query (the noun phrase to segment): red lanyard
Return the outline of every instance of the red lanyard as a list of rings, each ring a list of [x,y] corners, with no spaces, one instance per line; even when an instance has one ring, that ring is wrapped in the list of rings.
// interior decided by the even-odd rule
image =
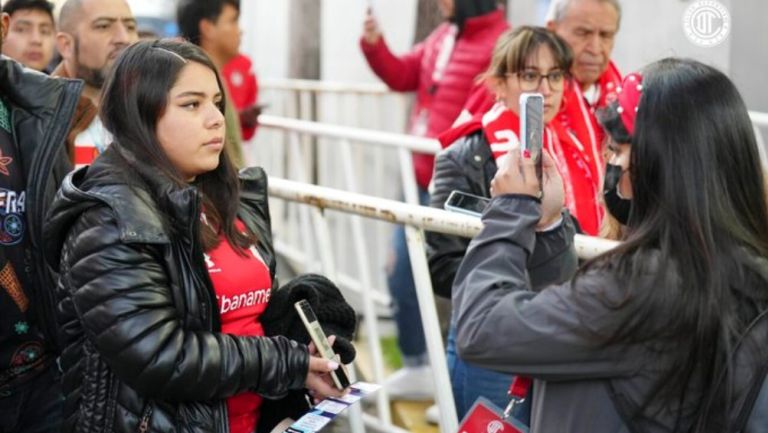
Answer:
[[[510,385],[507,394],[510,398],[510,402],[505,409],[502,418],[507,419],[516,405],[524,402],[532,386],[533,382],[531,378],[522,376],[516,376]]]

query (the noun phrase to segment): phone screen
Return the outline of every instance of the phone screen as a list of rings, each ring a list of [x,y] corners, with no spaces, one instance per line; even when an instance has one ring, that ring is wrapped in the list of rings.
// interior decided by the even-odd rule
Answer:
[[[450,195],[444,206],[446,210],[463,213],[475,216],[481,216],[491,199],[462,192],[463,191],[453,190]]]
[[[536,93],[523,93],[520,98],[521,128],[521,148],[529,151],[536,165],[536,172],[540,186],[542,179],[542,163],[543,131],[544,127],[543,120],[543,95]]]

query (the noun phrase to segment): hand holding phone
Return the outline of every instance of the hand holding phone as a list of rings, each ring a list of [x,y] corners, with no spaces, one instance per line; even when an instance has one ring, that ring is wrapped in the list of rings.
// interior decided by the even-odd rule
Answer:
[[[536,93],[522,93],[520,97],[521,152],[528,151],[536,166],[536,174],[540,185],[542,185],[542,154],[544,129],[543,116],[543,95]]]
[[[487,206],[490,202],[488,198],[470,194],[457,190],[452,191],[444,205],[444,208],[449,211],[472,216],[480,217]]]
[[[306,300],[302,300],[295,303],[294,306],[319,354],[323,358],[341,364],[339,358],[333,351],[328,339],[325,334],[320,325],[315,314],[310,305]],[[339,365],[339,368],[329,373],[337,389],[342,390],[349,387],[350,383],[343,366]]]

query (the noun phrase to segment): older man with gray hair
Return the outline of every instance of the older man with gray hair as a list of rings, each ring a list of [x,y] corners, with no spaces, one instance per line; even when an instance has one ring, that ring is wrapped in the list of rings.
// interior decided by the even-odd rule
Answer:
[[[617,76],[618,72],[610,60],[621,17],[621,6],[618,0],[552,0],[547,18],[547,27],[568,42],[574,53],[574,61],[571,71],[573,76],[592,103],[596,103],[604,95],[600,93],[601,89],[597,87],[605,76]]]
[[[571,184],[584,190],[575,192],[590,206],[580,206],[577,218],[585,233],[598,235],[604,214],[599,199],[604,174],[603,133],[595,117],[595,111],[606,106],[616,98],[616,90],[621,81],[621,74],[610,60],[621,17],[621,6],[618,0],[552,0],[547,20],[547,27],[565,40],[573,50],[574,58],[570,73],[574,79],[565,87],[563,107],[558,115],[559,121],[574,140],[577,149],[564,149],[565,159]]]

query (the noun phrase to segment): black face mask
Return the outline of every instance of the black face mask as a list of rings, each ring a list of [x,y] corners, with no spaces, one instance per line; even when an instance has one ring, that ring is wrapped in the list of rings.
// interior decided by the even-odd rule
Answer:
[[[603,191],[605,204],[609,213],[621,224],[626,226],[628,223],[632,205],[632,200],[620,197],[618,192],[619,182],[623,173],[623,168],[617,165],[607,164]]]

